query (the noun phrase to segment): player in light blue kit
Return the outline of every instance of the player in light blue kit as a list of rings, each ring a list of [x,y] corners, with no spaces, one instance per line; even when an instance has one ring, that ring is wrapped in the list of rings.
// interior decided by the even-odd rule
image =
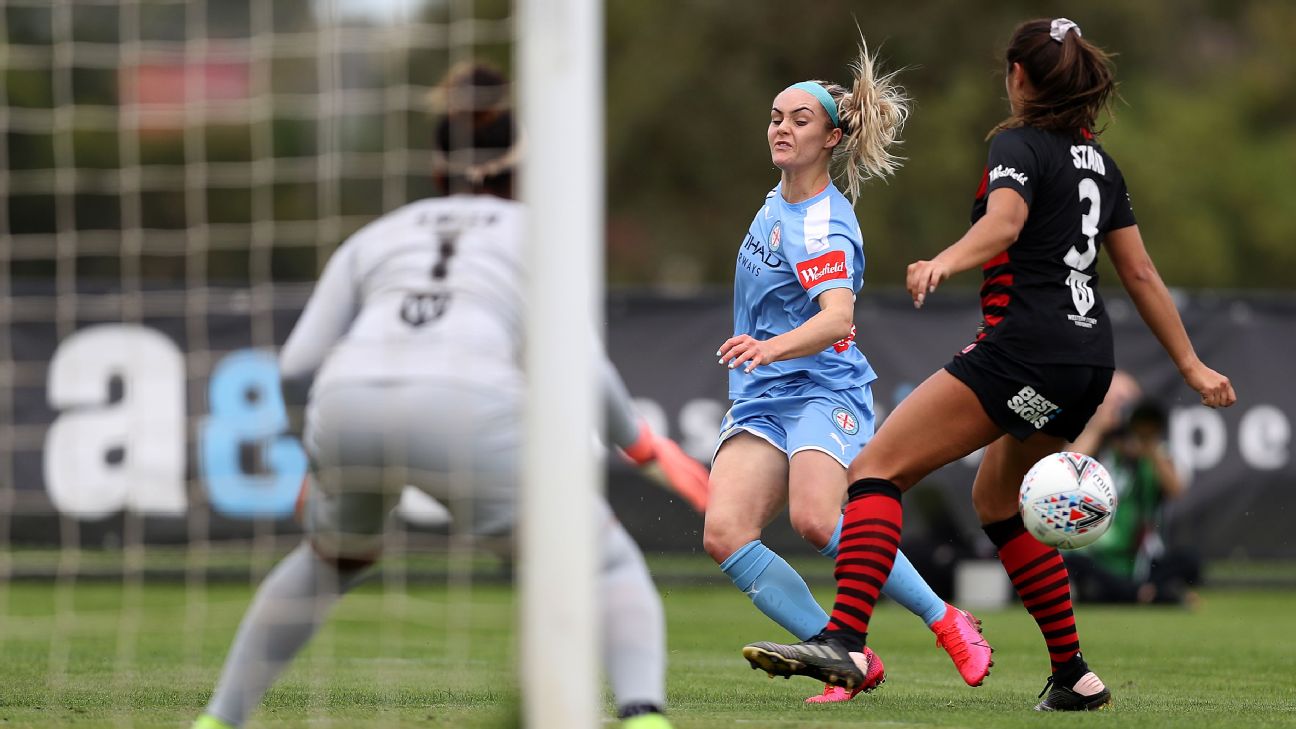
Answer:
[[[863,240],[852,206],[863,180],[892,173],[901,161],[891,152],[908,113],[908,100],[891,74],[878,77],[862,39],[852,89],[813,80],[792,85],[775,97],[767,134],[772,160],[782,177],[756,215],[740,247],[735,276],[734,334],[716,354],[729,369],[729,394],[734,404],[723,422],[712,469],[704,535],[705,549],[763,613],[804,641],[824,629],[829,619],[797,572],[759,540],[761,531],[787,504],[794,529],[825,556],[834,558],[840,542],[854,535],[841,533],[841,509],[847,487],[846,467],[875,432],[871,383],[877,376],[854,342],[854,300],[864,281]],[[973,616],[942,601],[900,553],[883,592],[926,621],[969,685],[978,686],[989,672],[992,654]],[[882,662],[866,647],[867,680],[853,692],[830,686],[808,703],[844,702],[884,681]],[[840,160],[849,199],[833,184],[830,166]]]

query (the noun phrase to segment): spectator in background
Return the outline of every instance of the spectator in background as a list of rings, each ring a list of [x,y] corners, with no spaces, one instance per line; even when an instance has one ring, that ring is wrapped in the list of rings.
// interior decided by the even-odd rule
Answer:
[[[1111,472],[1119,501],[1109,530],[1092,546],[1065,555],[1079,597],[1094,602],[1181,604],[1196,599],[1189,588],[1200,581],[1200,558],[1189,550],[1168,549],[1161,538],[1163,505],[1179,497],[1185,489],[1165,446],[1168,420],[1166,409],[1154,400],[1141,397],[1141,389],[1129,374],[1117,371],[1112,388],[1087,429],[1075,442],[1071,449],[1097,457]]]

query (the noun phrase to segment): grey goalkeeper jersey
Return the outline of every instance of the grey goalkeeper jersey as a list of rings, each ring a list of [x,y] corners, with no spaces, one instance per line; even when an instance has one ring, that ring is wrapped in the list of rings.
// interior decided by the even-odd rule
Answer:
[[[315,388],[341,382],[367,382],[418,379],[427,377],[465,379],[506,389],[521,388],[523,333],[522,319],[524,222],[521,204],[491,196],[454,196],[418,201],[387,214],[356,232],[335,251],[280,355],[281,374],[287,379],[305,378],[317,372]]]
[[[521,203],[486,195],[461,195],[417,201],[391,212],[354,233],[335,251],[280,354],[281,375],[288,381],[314,378],[314,389],[344,383],[453,379],[486,386],[507,395],[519,395],[523,387],[525,256],[525,212]],[[638,433],[638,416],[616,371],[601,353],[607,435],[618,447],[631,444]]]

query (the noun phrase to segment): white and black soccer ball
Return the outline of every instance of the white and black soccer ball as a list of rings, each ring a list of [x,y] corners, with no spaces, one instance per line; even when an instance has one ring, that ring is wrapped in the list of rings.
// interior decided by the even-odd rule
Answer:
[[[1083,454],[1064,451],[1047,456],[1039,461],[1029,470],[1022,483],[1019,496],[1019,510],[1027,530],[1042,543],[1062,549],[1076,549],[1093,543],[1109,529],[1117,504],[1117,498],[1110,474],[1097,460]]]

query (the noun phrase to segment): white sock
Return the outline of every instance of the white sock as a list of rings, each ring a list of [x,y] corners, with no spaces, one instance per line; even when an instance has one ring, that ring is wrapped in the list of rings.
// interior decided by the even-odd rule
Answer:
[[[639,549],[620,523],[613,521],[604,530],[600,586],[603,664],[611,684],[618,709],[635,705],[649,704],[661,708],[665,703],[665,630],[662,604]]]
[[[241,623],[206,712],[234,726],[242,726],[251,711],[257,707],[266,691],[326,619],[331,608],[341,596],[358,582],[365,569],[359,568],[343,572],[318,557],[308,543],[303,542],[277,565],[263,581]]]

